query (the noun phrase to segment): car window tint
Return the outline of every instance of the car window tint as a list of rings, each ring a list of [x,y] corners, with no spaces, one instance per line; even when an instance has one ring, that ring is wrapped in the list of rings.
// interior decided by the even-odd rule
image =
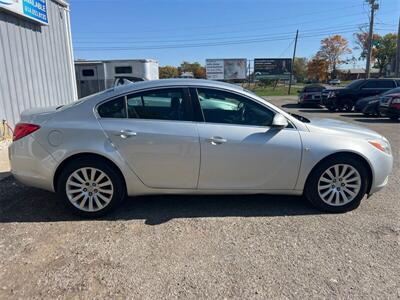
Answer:
[[[198,96],[201,108],[206,122],[244,125],[265,126],[271,125],[274,116],[274,112],[255,102],[239,95],[222,91],[210,89],[198,89]]]
[[[393,80],[380,80],[382,81],[378,81],[378,88],[394,88],[395,86],[395,84]]]
[[[126,112],[125,97],[122,97],[112,100],[100,105],[98,108],[98,113],[100,117],[107,118],[126,118]]]
[[[168,120],[189,120],[182,89],[163,89],[160,90],[129,95],[127,98],[128,114],[129,118],[151,119]]]
[[[364,88],[391,88],[395,87],[394,82],[391,80],[370,80],[372,81],[368,81],[363,87]]]

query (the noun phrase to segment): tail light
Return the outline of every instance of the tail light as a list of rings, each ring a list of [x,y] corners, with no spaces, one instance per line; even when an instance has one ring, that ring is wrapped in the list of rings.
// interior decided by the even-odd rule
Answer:
[[[13,141],[19,140],[20,139],[38,130],[40,127],[39,125],[24,123],[18,123],[15,128],[14,130],[13,137]]]

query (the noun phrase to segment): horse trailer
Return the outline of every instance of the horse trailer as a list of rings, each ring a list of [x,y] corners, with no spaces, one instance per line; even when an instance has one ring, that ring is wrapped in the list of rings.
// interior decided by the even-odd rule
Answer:
[[[148,59],[142,59],[140,60],[111,60],[95,61],[81,60],[75,61],[75,68],[78,93],[78,97],[81,98],[104,90],[113,87],[118,80],[122,79],[126,79],[133,82],[148,80],[154,80],[159,79],[158,63],[156,60]]]

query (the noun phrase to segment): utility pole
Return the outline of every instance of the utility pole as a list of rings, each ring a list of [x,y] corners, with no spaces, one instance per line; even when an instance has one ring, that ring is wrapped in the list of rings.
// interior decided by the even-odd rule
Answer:
[[[298,35],[298,31],[297,29],[296,34],[294,48],[293,57],[291,67],[290,79],[289,82],[288,95],[290,95],[291,91],[292,79],[293,75],[294,65],[295,58],[297,46]]]
[[[372,52],[373,38],[373,34],[374,18],[375,12],[379,7],[379,6],[375,1],[377,0],[367,0],[368,1],[371,7],[370,23],[369,27],[368,44],[367,52],[366,69],[366,79],[370,78],[370,67]]]
[[[396,56],[395,73],[395,77],[398,78],[400,77],[400,17],[399,19],[399,23],[397,37],[397,45]]]

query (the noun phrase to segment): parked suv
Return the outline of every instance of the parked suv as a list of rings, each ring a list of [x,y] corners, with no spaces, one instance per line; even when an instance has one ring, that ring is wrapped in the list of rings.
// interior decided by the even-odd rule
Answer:
[[[359,99],[380,94],[396,87],[400,86],[400,79],[360,79],[351,82],[350,84],[343,88],[337,88],[327,89],[322,92],[322,98],[321,103],[327,108],[331,111],[351,111],[356,103]]]

